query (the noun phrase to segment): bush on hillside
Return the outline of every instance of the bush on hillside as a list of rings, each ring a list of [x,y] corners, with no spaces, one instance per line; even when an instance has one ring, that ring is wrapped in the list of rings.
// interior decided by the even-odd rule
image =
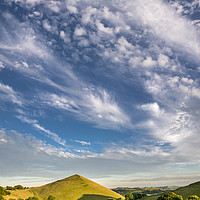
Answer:
[[[146,194],[138,193],[128,193],[130,194],[126,194],[125,197],[126,199],[124,200],[136,200],[140,199],[145,196],[148,196]]]
[[[131,193],[125,195],[125,200],[133,200],[134,198],[133,194]]]
[[[26,199],[27,200],[40,200],[36,197],[28,197],[30,198]]]
[[[5,200],[3,196],[0,195],[0,200]]]
[[[20,189],[21,190],[25,188],[21,185],[17,185],[12,188],[14,189]]]
[[[134,200],[141,199],[143,197],[148,196],[146,194],[136,193],[131,193],[133,194],[133,198]]]
[[[165,193],[161,195],[161,196],[156,199],[158,200],[183,200],[182,196],[176,194],[172,192],[168,193]]]
[[[55,197],[51,195],[50,194],[47,200],[55,200]]]
[[[4,188],[0,186],[0,196],[6,195],[10,195],[11,193],[10,192],[5,190]]]
[[[6,190],[16,190],[11,186],[6,186]]]
[[[191,196],[187,199],[190,200],[200,200],[200,198],[198,196],[194,195]]]

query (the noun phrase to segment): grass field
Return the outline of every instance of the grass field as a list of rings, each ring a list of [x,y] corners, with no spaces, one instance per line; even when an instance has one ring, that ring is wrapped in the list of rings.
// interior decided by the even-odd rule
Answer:
[[[9,191],[11,192],[11,195],[4,196],[5,199],[8,200],[11,198],[16,199],[20,198],[24,199],[28,199],[26,198],[34,196],[33,192],[29,189],[25,189],[27,190],[13,190]]]
[[[100,185],[83,177],[78,175],[75,175],[68,178],[52,183],[39,187],[32,188],[33,193],[41,200],[46,200],[50,194],[57,198],[55,199],[62,200],[106,200],[111,197],[124,199],[124,197],[107,188]]]

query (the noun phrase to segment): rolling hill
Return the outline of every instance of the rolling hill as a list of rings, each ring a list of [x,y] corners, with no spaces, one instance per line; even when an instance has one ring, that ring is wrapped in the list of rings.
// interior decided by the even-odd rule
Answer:
[[[119,198],[124,199],[124,197],[117,193],[90,180],[83,177],[79,175],[74,175],[69,177],[49,184],[39,187],[35,187],[31,189],[33,192],[35,196],[39,197],[40,200],[45,200],[47,199],[49,195],[53,195],[58,200],[106,200],[109,198]]]
[[[195,182],[197,183],[193,183],[187,186],[181,187],[173,191],[174,193],[182,196],[184,200],[186,200],[189,196],[194,195],[196,195],[200,197],[200,182]],[[157,198],[161,195],[153,195],[151,196],[150,196],[142,198],[142,200],[157,200]]]
[[[184,187],[181,187],[175,190],[174,193],[175,193],[182,196],[184,200],[188,198],[188,197],[192,195],[196,195],[200,197],[200,182],[196,182],[189,185]]]

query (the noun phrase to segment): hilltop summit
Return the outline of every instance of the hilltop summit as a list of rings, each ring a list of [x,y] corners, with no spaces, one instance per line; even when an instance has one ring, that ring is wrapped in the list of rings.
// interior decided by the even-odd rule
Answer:
[[[37,196],[38,196],[40,200],[45,200],[47,199],[49,195],[53,195],[58,200],[106,200],[109,198],[119,198],[124,199],[124,197],[117,193],[88,179],[81,176],[77,174],[74,175],[69,177],[40,187],[36,187],[32,188],[33,193]]]

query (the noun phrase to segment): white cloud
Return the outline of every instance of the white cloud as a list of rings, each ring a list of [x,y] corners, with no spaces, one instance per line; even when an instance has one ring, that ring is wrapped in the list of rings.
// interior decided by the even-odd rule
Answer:
[[[63,39],[65,39],[66,35],[64,31],[61,31],[60,33],[60,37]]]
[[[5,68],[4,64],[0,61],[0,70]]]
[[[26,62],[22,62],[23,66],[27,68],[29,68],[29,66]]]
[[[139,20],[145,25],[149,27],[153,30],[156,35],[169,42],[172,42],[184,48],[187,52],[191,53],[196,56],[199,55],[200,49],[200,42],[197,29],[193,26],[192,26],[190,21],[176,14],[175,10],[171,7],[162,1],[158,0],[147,0],[139,1],[131,2],[133,1],[124,2],[126,6],[124,6],[130,16],[135,20]],[[135,12],[131,11],[134,10]]]
[[[51,25],[50,25],[48,20],[44,20],[43,23],[44,30],[45,28],[47,31],[51,31],[52,28]]]
[[[35,16],[40,16],[42,14],[40,12],[36,11],[33,12]]]
[[[5,85],[2,83],[0,83],[0,91],[1,95],[0,97],[2,102],[6,102],[8,101],[16,104],[20,106],[24,105],[23,104],[23,100],[22,99],[17,92],[14,91],[13,88],[7,85]]]
[[[90,157],[94,156],[96,157],[113,158],[121,160],[136,159],[137,157],[139,164],[142,160],[143,159],[150,159],[153,157],[157,156],[157,159],[161,159],[166,158],[170,156],[170,152],[164,151],[159,147],[155,147],[149,146],[149,148],[145,149],[144,147],[142,148],[138,148],[140,147],[134,148],[130,147],[128,148],[112,145],[111,147],[105,148],[103,153],[99,154],[92,154],[88,156]]]
[[[77,8],[75,6],[69,5],[68,4],[67,9],[71,12],[69,13],[77,14]]]
[[[169,60],[168,56],[161,54],[160,54],[158,58],[158,64],[162,67],[166,67],[164,68],[168,67]]]
[[[105,25],[103,24],[99,21],[97,20],[96,24],[98,29],[102,32],[104,32],[104,33],[112,35],[113,33],[113,28],[103,26]]]
[[[96,70],[97,65],[90,69],[85,66],[84,70],[91,70],[96,75],[103,77],[111,76],[123,85],[125,81],[133,88],[145,87],[145,98],[152,98],[147,102],[156,102],[140,105],[139,108],[149,113],[147,121],[139,122],[136,128],[144,129],[153,140],[157,140],[156,146],[137,148],[130,147],[106,148],[102,154],[87,154],[86,158],[104,159],[105,154],[110,159],[119,159],[127,158],[138,170],[149,162],[152,170],[156,164],[152,162],[152,157],[157,157],[158,160],[153,159],[160,166],[166,163],[173,165],[176,160],[185,162],[193,160],[198,161],[198,155],[189,156],[190,151],[199,152],[196,138],[198,138],[198,109],[200,94],[198,80],[194,80],[189,76],[186,67],[178,63],[180,54],[176,54],[177,47],[192,54],[199,55],[199,38],[197,29],[186,18],[176,14],[174,10],[162,1],[157,0],[143,1],[131,1],[111,2],[101,2],[101,8],[91,2],[67,1],[67,7],[70,13],[77,14],[77,23],[82,23],[77,26],[74,32],[78,45],[86,47],[90,42],[98,46],[92,50],[94,54],[101,57],[101,68]],[[67,40],[68,35],[73,34],[73,30],[69,29],[67,15],[60,13],[56,17],[49,14],[65,8],[52,2],[51,7],[45,6],[50,19],[42,24],[46,30],[52,32],[47,34],[56,34],[65,41],[63,45],[57,43],[53,40],[47,42],[44,38],[39,36],[26,24],[22,25],[18,22],[11,20],[20,28],[14,31],[19,32],[20,38],[12,38],[9,30],[3,35],[8,38],[8,44],[2,40],[0,46],[5,55],[0,55],[3,65],[14,65],[16,60],[19,66],[16,70],[33,79],[49,86],[51,90],[41,91],[44,95],[34,93],[35,101],[39,102],[41,106],[47,105],[59,109],[63,114],[73,113],[78,119],[92,123],[101,128],[118,129],[122,127],[133,128],[130,118],[123,109],[124,104],[115,100],[111,94],[120,95],[116,89],[112,91],[101,89],[97,86],[87,90],[81,90],[89,86],[75,74],[77,68],[68,64],[52,55],[52,50],[44,45],[48,42],[52,48],[64,49],[62,53],[72,52],[81,60],[89,51],[82,52],[73,46],[73,41]],[[35,120],[23,117],[23,121],[32,125],[60,144],[66,145],[58,135],[42,126]],[[52,148],[41,147],[41,149],[49,155],[61,158],[78,158],[74,154]],[[0,88],[2,93],[9,97],[15,96],[18,101],[19,96],[11,87],[1,84]],[[128,94],[131,100],[128,108],[130,114],[137,106],[132,100],[139,97],[134,94]],[[67,22],[62,24],[61,30],[57,30],[56,23],[63,18]],[[194,107],[196,119],[192,116],[190,108]],[[37,58],[34,64],[29,64],[33,57]],[[80,37],[87,34],[90,40]],[[137,79],[137,84],[133,85],[133,78]],[[2,138],[0,143],[5,143],[6,139]],[[69,56],[64,56],[65,60],[70,60]],[[133,112],[131,116],[135,117],[138,114]],[[81,145],[86,142],[77,140]],[[169,149],[165,149],[165,144],[169,145]],[[91,80],[84,77],[87,83]],[[138,156],[142,159],[137,163]],[[31,66],[38,66],[33,70]],[[85,28],[86,23],[89,29]],[[39,16],[39,12],[34,14]],[[116,5],[117,10],[113,9]],[[182,12],[180,8],[178,13]]]
[[[84,146],[87,145],[91,145],[91,143],[89,142],[77,140],[73,140],[78,143],[79,143]]]
[[[46,103],[50,105],[51,106],[52,106],[56,107],[60,109],[67,110],[74,112],[78,112],[76,111],[80,108],[79,107],[74,101],[75,100],[70,100],[72,99],[65,97],[67,96],[59,96],[55,94],[50,94],[46,96],[44,100],[46,101]]]
[[[94,89],[86,89],[78,91],[79,93],[73,97],[70,97],[70,94],[61,96],[60,97],[54,94],[47,94],[42,97],[42,101],[46,103],[50,106],[55,107],[64,111],[69,111],[75,113],[78,118],[82,120],[90,122],[95,124],[99,127],[104,128],[118,129],[121,127],[128,127],[132,126],[129,117],[123,111],[106,91],[101,89],[97,89],[93,88]]]
[[[56,13],[59,13],[60,11],[60,6],[61,8],[60,3],[59,1],[49,1],[48,5],[47,3],[48,7],[49,8],[51,8],[49,9]]]
[[[89,41],[85,39],[83,39],[77,44],[80,46],[85,47],[89,46]]]
[[[143,62],[144,63],[142,63],[144,67],[152,67],[156,65],[156,61],[154,61],[151,57],[147,57]]]
[[[131,124],[129,118],[121,109],[114,100],[112,100],[109,94],[104,90],[100,90],[97,94],[93,93],[89,94],[87,98],[88,103],[89,104],[85,106],[91,111],[88,113],[88,117],[90,117],[92,121],[92,117],[94,120],[94,121],[99,119],[100,122],[99,125],[104,127],[109,126],[117,127],[120,126],[127,127],[131,126]]]
[[[76,27],[75,32],[74,30],[74,35],[77,36],[81,36],[86,35],[86,33],[85,29],[84,29],[81,27]]]
[[[182,81],[185,83],[190,84],[190,85],[194,83],[195,82],[191,79],[184,77],[183,76]]]
[[[162,109],[160,109],[159,104],[158,106],[157,102],[153,102],[155,103],[150,103],[139,106],[139,108],[145,111],[147,111],[154,116],[159,117],[160,117],[164,114],[164,110]]]
[[[87,8],[82,11],[83,12],[82,15],[82,21],[84,24],[88,24],[86,23],[91,22],[91,16],[94,15],[97,11],[97,9],[90,6],[87,7]]]
[[[55,141],[56,142],[64,146],[65,146],[66,142],[64,139],[62,139],[56,134],[46,129],[40,125],[38,124],[33,124],[34,127],[46,133],[48,137],[49,137]]]
[[[20,115],[16,117],[21,120],[23,122],[30,124],[35,128],[45,133],[46,136],[50,138],[54,141],[61,145],[66,146],[66,142],[65,140],[60,138],[58,135],[51,131],[47,129],[46,129],[39,124],[38,125],[38,121],[37,120],[33,120],[28,118],[25,116]]]

